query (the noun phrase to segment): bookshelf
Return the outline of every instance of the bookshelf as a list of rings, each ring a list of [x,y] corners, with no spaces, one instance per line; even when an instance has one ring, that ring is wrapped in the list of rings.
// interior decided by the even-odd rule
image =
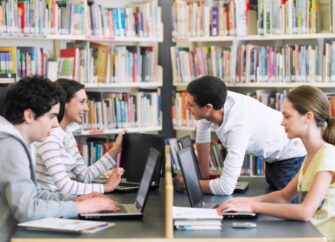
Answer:
[[[335,0],[285,0],[259,0],[255,1],[243,0],[191,1],[175,0],[172,8],[173,30],[172,40],[176,45],[171,47],[171,55],[173,76],[172,81],[175,91],[172,109],[172,123],[177,136],[190,135],[194,140],[196,127],[190,113],[186,109],[185,90],[188,83],[195,78],[208,74],[220,77],[225,83],[229,90],[253,96],[267,105],[279,109],[284,98],[289,89],[304,84],[316,86],[328,93],[334,93],[335,89]],[[256,176],[263,175],[264,162],[252,156],[246,156],[240,175]]]
[[[158,62],[158,43],[163,42],[163,28],[161,20],[161,10],[157,0],[94,1],[86,0],[50,1],[22,0],[6,0],[0,2],[0,39],[1,65],[6,67],[3,71],[0,67],[0,84],[6,84],[14,82],[24,76],[36,74],[47,76],[52,80],[62,77],[77,80],[85,85],[89,99],[95,103],[86,118],[91,119],[89,124],[83,124],[83,128],[76,135],[80,136],[113,135],[126,128],[130,132],[157,132],[162,130],[160,99],[160,89],[163,84],[162,69]],[[116,126],[105,124],[107,113],[103,113],[107,110],[105,98],[109,98],[112,103],[121,102],[118,107],[122,110],[129,106],[129,113],[123,113]],[[154,124],[143,121],[145,112],[150,113],[157,113]],[[143,105],[142,117],[138,116],[139,105]],[[114,101],[110,96],[115,94],[122,96]],[[125,97],[135,98],[131,104],[127,101]],[[132,120],[128,120],[125,116],[133,114]],[[22,47],[27,47],[21,55],[19,51]]]
[[[173,118],[173,125],[178,134],[183,134],[195,131],[195,125],[190,120],[189,114],[185,109],[183,95],[178,93],[184,91],[189,81],[206,74],[217,76],[224,80],[229,90],[255,96],[260,100],[265,97],[257,96],[263,92],[271,93],[282,100],[289,89],[304,84],[316,86],[327,92],[335,92],[335,19],[334,14],[335,0],[311,0],[307,1],[295,0],[280,1],[264,0],[253,1],[243,0],[229,1],[221,0],[215,1],[193,2],[182,0],[175,0],[173,6],[172,12],[173,26],[173,39],[175,46],[171,47],[171,55],[173,74],[173,85],[177,93],[172,110]],[[281,108],[279,103],[276,108]]]

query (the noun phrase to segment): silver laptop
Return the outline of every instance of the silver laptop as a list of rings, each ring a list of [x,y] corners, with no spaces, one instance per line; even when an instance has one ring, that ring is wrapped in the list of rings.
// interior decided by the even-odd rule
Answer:
[[[140,184],[134,204],[119,204],[120,211],[115,212],[111,212],[85,213],[78,215],[82,219],[90,219],[95,220],[100,219],[105,220],[109,220],[121,218],[128,219],[137,219],[142,218],[144,209],[146,203],[150,188],[150,186],[156,166],[161,156],[160,152],[153,148],[150,148],[149,154],[147,160],[143,175],[142,176]]]

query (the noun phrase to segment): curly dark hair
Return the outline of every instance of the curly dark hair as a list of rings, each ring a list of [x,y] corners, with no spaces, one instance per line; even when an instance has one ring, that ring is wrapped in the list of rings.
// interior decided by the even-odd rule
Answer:
[[[189,94],[193,96],[195,103],[201,107],[203,107],[208,104],[212,104],[214,109],[217,110],[221,109],[226,101],[227,91],[226,85],[224,83],[221,79],[214,76],[209,75],[205,75],[194,80],[189,83],[186,90]]]
[[[24,118],[23,114],[25,110],[30,109],[34,112],[36,119],[48,112],[55,105],[59,103],[63,95],[63,90],[54,83],[48,79],[40,76],[32,76],[30,77],[26,77],[11,85],[9,87],[4,99],[4,108],[3,115],[7,120],[13,124],[19,124],[24,122]]]
[[[64,116],[65,110],[65,104],[69,102],[72,99],[76,92],[85,88],[85,86],[77,81],[69,79],[61,78],[55,81],[55,82],[58,86],[62,88],[63,92],[64,93],[63,98],[60,103],[60,110],[58,116],[57,115],[58,122],[61,122]]]

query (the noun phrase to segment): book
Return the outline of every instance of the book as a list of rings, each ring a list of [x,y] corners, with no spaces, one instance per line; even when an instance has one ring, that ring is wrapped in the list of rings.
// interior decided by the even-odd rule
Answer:
[[[180,219],[187,220],[213,220],[217,220],[221,221],[222,217],[221,211],[217,210],[218,209],[206,208],[200,208],[182,207],[174,206],[173,209],[173,219],[176,220]]]
[[[55,231],[61,232],[80,233],[93,233],[115,226],[115,223],[104,222],[88,221],[74,219],[52,218],[46,218],[42,219],[20,223],[19,222],[18,226],[23,227],[30,230]]]
[[[68,78],[76,80],[78,80],[79,65],[80,53],[78,48],[67,48],[65,49],[61,49],[59,53],[60,57],[59,62],[61,63],[58,68],[61,72],[61,76],[58,77]]]
[[[221,225],[213,225],[215,226],[211,225],[178,225],[174,227],[178,230],[221,230]]]

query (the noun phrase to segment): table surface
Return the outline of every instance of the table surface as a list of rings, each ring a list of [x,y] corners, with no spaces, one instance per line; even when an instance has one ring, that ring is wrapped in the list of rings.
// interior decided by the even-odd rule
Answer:
[[[85,239],[89,238],[100,239],[109,238],[128,239],[135,238],[133,239],[142,238],[164,238],[165,234],[165,222],[164,218],[165,214],[164,207],[164,179],[162,179],[159,190],[150,191],[147,203],[145,207],[143,219],[141,220],[115,220],[110,222],[115,222],[115,226],[105,230],[92,234],[81,234],[58,232],[31,231],[23,228],[18,228],[15,233],[11,242],[26,241],[25,239],[34,239],[49,238],[65,239],[69,238]],[[133,203],[135,200],[136,192],[131,192],[127,193],[113,193],[109,195],[117,201],[124,203]]]
[[[184,231],[174,230],[174,238],[209,238],[213,239],[218,238],[228,238],[255,239],[257,240],[270,238],[275,239],[288,239],[287,242],[295,238],[298,239],[304,238],[300,241],[324,241],[323,237],[317,229],[309,222],[304,222],[285,220],[269,216],[259,215],[257,219],[253,220],[240,220],[224,219],[222,222],[222,230]],[[249,181],[249,187],[246,192],[234,194],[233,196],[254,196],[263,194],[269,192],[264,177],[244,177],[239,179],[242,181]],[[185,193],[174,193],[174,206],[190,206],[188,198]],[[237,221],[250,222],[255,222],[257,226],[255,229],[243,229],[232,228],[232,223]],[[228,196],[213,196],[205,195],[205,202],[214,203],[219,203],[230,197]]]

